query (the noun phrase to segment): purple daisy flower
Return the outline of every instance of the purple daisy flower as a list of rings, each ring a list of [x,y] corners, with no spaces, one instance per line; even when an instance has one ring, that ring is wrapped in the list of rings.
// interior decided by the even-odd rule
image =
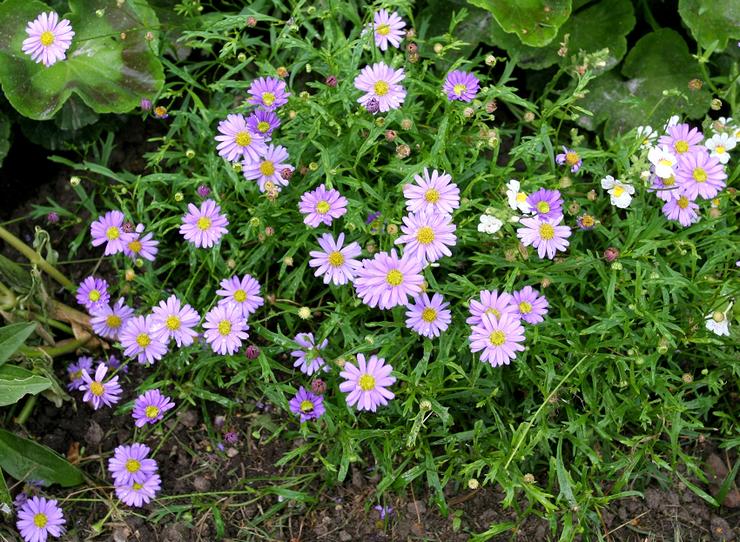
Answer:
[[[292,365],[297,368],[303,373],[310,376],[321,369],[325,371],[329,370],[320,354],[321,350],[325,349],[328,344],[328,340],[324,339],[320,344],[317,344],[312,333],[300,333],[295,336],[294,340],[301,349],[290,352],[296,359]]]
[[[90,228],[92,239],[92,245],[96,247],[106,242],[104,254],[109,255],[124,251],[124,232],[122,228],[125,218],[123,213],[119,211],[109,211],[92,223]]]
[[[232,305],[236,307],[239,313],[246,321],[252,313],[264,304],[264,299],[259,295],[261,286],[258,281],[248,274],[241,278],[237,276],[222,280],[220,284],[221,288],[215,293],[225,299],[219,300],[219,305]]]
[[[134,315],[134,310],[125,304],[124,298],[120,298],[113,306],[107,304],[99,306],[91,311],[91,317],[90,322],[94,332],[100,336],[106,338],[113,340],[117,340],[121,330],[130,317]]]
[[[321,184],[318,188],[311,192],[307,191],[301,196],[301,200],[299,204],[299,209],[301,213],[305,214],[304,223],[314,228],[318,227],[322,223],[330,226],[333,220],[342,216],[347,212],[347,200],[335,189],[326,190],[325,185]]]
[[[110,370],[114,371],[118,371],[122,372],[126,374],[128,373],[129,369],[127,365],[123,365],[122,362],[117,359],[114,355],[110,355],[108,358],[107,362],[106,362]]]
[[[114,456],[109,459],[108,464],[108,468],[114,480],[115,485],[129,486],[135,483],[142,484],[151,476],[157,473],[158,467],[156,461],[148,457],[150,449],[147,445],[139,443],[135,443],[131,445],[120,445],[114,451]]]
[[[526,201],[531,211],[541,219],[556,219],[563,216],[562,209],[563,201],[561,194],[558,190],[549,190],[541,188],[528,196]]]
[[[166,345],[170,340],[174,339],[178,347],[191,345],[199,334],[194,329],[200,321],[200,315],[188,304],[183,305],[176,295],[172,295],[165,301],[160,301],[158,306],[153,308],[151,317],[152,327],[152,334],[161,342]]]
[[[490,290],[484,290],[480,292],[479,299],[471,299],[469,308],[471,316],[466,319],[466,323],[472,326],[480,325],[483,314],[489,314],[499,318],[504,314],[516,315],[517,311],[513,297],[511,294],[504,292],[499,293],[498,290],[488,291]]]
[[[697,211],[699,207],[694,201],[688,198],[684,193],[679,196],[665,203],[662,209],[663,214],[670,220],[678,221],[682,226],[687,227],[694,223],[699,221],[700,217]]]
[[[413,303],[408,306],[406,326],[410,329],[423,336],[430,338],[438,337],[441,333],[447,329],[451,321],[451,313],[447,308],[450,304],[444,301],[443,295],[435,293],[431,299],[428,294],[422,293],[414,299]]]
[[[509,364],[516,357],[516,353],[525,349],[521,343],[524,341],[524,329],[518,317],[503,313],[499,319],[489,314],[483,314],[480,324],[473,326],[470,338],[470,348],[473,353],[482,351],[481,361],[487,361],[491,366],[496,367]]]
[[[712,199],[726,186],[724,181],[727,177],[722,164],[716,159],[711,157],[705,149],[700,149],[695,152],[687,153],[679,156],[679,166],[676,172],[676,180],[686,196],[692,201],[699,197],[706,199]]]
[[[376,505],[372,508],[379,512],[379,520],[384,521],[388,515],[389,516],[393,514],[393,507],[389,506]]]
[[[325,413],[325,409],[322,396],[311,393],[301,386],[295,396],[290,400],[289,405],[291,412],[300,417],[300,424],[310,420],[317,420]]]
[[[174,408],[175,404],[169,397],[162,395],[158,389],[155,389],[147,391],[139,396],[135,401],[132,415],[135,421],[136,427],[142,427],[146,424],[153,424],[162,419],[166,411]]]
[[[219,155],[231,162],[234,162],[242,159],[254,161],[258,160],[260,155],[266,151],[266,146],[261,135],[254,133],[249,129],[247,121],[243,115],[239,114],[228,114],[226,119],[219,122],[218,127],[219,135],[215,136],[215,140],[219,142],[217,148]]]
[[[340,391],[348,394],[346,399],[348,406],[355,406],[359,411],[366,410],[375,412],[378,406],[387,405],[388,401],[394,398],[395,394],[386,388],[396,382],[396,378],[390,375],[393,369],[391,365],[385,364],[385,360],[372,354],[367,362],[363,354],[357,354],[358,367],[350,362],[346,363],[340,376],[346,380],[339,385]]]
[[[453,211],[459,207],[460,201],[460,191],[457,185],[453,183],[450,175],[444,172],[440,173],[432,169],[431,177],[428,169],[424,168],[423,177],[419,175],[414,176],[415,184],[404,184],[403,191],[407,208],[410,212],[417,213],[421,211],[433,212],[451,215]]]
[[[684,123],[666,127],[667,134],[660,137],[658,144],[661,146],[665,145],[677,153],[678,157],[682,155],[702,149],[701,143],[703,139],[703,134],[696,128],[691,128],[689,124]]]
[[[96,310],[106,305],[109,301],[110,297],[108,291],[108,284],[106,280],[90,276],[83,280],[78,289],[76,295],[76,299],[79,304],[84,306],[91,312]]]
[[[285,91],[286,87],[286,83],[279,79],[271,77],[261,77],[253,81],[248,91],[252,96],[248,101],[251,104],[259,106],[268,111],[272,111],[287,103],[290,94]]]
[[[398,109],[405,99],[406,95],[405,89],[399,83],[405,78],[404,69],[394,70],[382,62],[364,68],[354,81],[354,85],[357,89],[367,93],[356,100],[367,109],[368,102],[373,99],[377,101],[378,111],[386,112],[392,109]]]
[[[234,304],[228,303],[222,305],[218,305],[210,310],[206,315],[206,320],[203,325],[205,338],[214,352],[223,355],[227,354],[232,355],[241,347],[242,341],[247,339],[248,335],[246,332],[249,328],[244,317],[242,315],[242,309]]]
[[[124,233],[122,237],[122,241],[124,246],[123,251],[125,255],[135,261],[139,257],[153,262],[158,251],[157,246],[160,243],[156,240],[152,239],[153,235],[151,232],[142,235],[144,228],[144,224],[138,224],[134,232]]]
[[[658,198],[666,202],[670,201],[676,198],[680,189],[677,183],[675,175],[665,178],[661,178],[656,175],[653,175],[651,185],[648,191],[650,192],[654,192]]]
[[[450,215],[423,212],[413,213],[404,217],[401,229],[404,235],[395,240],[395,244],[404,245],[404,256],[411,256],[420,260],[423,264],[434,262],[445,256],[451,256],[450,246],[455,246],[457,238],[455,234],[456,226],[452,223]]]
[[[363,259],[362,266],[357,271],[354,283],[357,294],[367,306],[383,309],[390,309],[398,305],[408,305],[408,295],[414,296],[421,292],[424,279],[422,273],[422,264],[417,258],[404,255],[399,259],[394,248],[388,253],[382,252],[375,255],[373,259]]]
[[[78,389],[84,392],[83,401],[90,403],[95,410],[99,409],[103,405],[111,406],[119,402],[122,389],[118,381],[118,376],[111,377],[107,382],[103,382],[109,368],[104,363],[99,363],[94,375],[94,378],[90,377],[87,370],[83,369],[81,375],[84,382]]]
[[[69,20],[65,19],[60,20],[56,12],[42,13],[35,20],[27,23],[26,32],[29,37],[24,40],[22,46],[22,51],[30,56],[37,63],[43,63],[47,68],[66,58],[66,52],[69,48],[75,34]]]
[[[564,152],[556,155],[556,163],[559,165],[566,165],[571,168],[571,172],[575,173],[578,172],[582,164],[582,160],[577,152],[566,147],[562,146],[563,151]]]
[[[373,27],[375,44],[382,51],[387,51],[389,42],[395,48],[400,48],[400,43],[404,36],[404,29],[406,25],[397,12],[390,13],[385,9],[381,9],[374,14],[374,18]]]
[[[72,363],[67,366],[68,375],[70,382],[67,386],[68,390],[72,391],[75,390],[79,390],[84,383],[82,376],[82,370],[88,371],[88,372],[92,370],[93,362],[93,358],[86,356],[80,356],[77,361]]]
[[[56,500],[47,500],[46,498],[34,496],[26,501],[20,508],[17,513],[18,518],[16,524],[21,535],[26,542],[46,542],[48,536],[58,537],[62,536],[64,530],[63,526],[66,522],[63,513]]]
[[[354,258],[360,255],[361,249],[357,242],[353,242],[343,247],[345,237],[344,233],[340,233],[336,241],[331,234],[326,233],[317,239],[322,251],[310,251],[311,260],[309,260],[309,266],[317,269],[314,276],[323,276],[324,284],[332,283],[336,285],[343,285],[354,280],[355,272],[363,264]]]
[[[167,344],[161,339],[156,327],[156,321],[152,315],[145,316],[134,316],[129,319],[121,331],[119,336],[119,340],[124,350],[124,355],[131,357],[136,357],[138,362],[142,364],[147,363],[153,363],[161,359],[167,352]]]
[[[257,181],[261,192],[265,192],[265,184],[269,182],[273,183],[279,192],[281,186],[287,186],[289,181],[282,176],[283,170],[287,169],[291,171],[296,169],[287,162],[289,156],[287,150],[282,146],[275,146],[271,144],[267,148],[266,152],[256,161],[245,160],[242,165],[242,171],[245,179]]]
[[[530,324],[538,324],[544,321],[544,317],[548,311],[549,304],[546,298],[530,286],[526,286],[520,290],[512,292],[513,303],[517,313],[521,319]]]
[[[281,125],[280,119],[275,112],[258,109],[247,118],[247,124],[250,131],[255,134],[261,135],[265,141],[269,141],[273,131]]]
[[[225,214],[221,214],[221,208],[215,201],[208,199],[202,202],[199,208],[191,203],[188,206],[188,213],[183,216],[182,221],[183,223],[179,230],[186,240],[192,243],[198,248],[209,248],[215,245],[228,231],[226,227],[229,223]]]
[[[562,221],[562,216],[555,220],[543,220],[538,217],[528,218],[524,218],[519,222],[524,226],[517,229],[517,235],[521,241],[526,246],[533,246],[537,248],[539,257],[544,258],[546,254],[548,259],[554,259],[556,251],[565,251],[570,242],[566,240],[571,234],[571,229],[566,226],[557,225]]]
[[[136,507],[140,507],[154,499],[157,493],[161,488],[161,479],[159,475],[155,473],[146,478],[142,483],[134,482],[130,484],[115,484],[115,491],[118,498],[126,505]]]
[[[459,100],[465,102],[471,102],[475,97],[479,90],[479,80],[471,73],[457,70],[448,73],[443,86],[443,90],[447,95],[449,101]]]

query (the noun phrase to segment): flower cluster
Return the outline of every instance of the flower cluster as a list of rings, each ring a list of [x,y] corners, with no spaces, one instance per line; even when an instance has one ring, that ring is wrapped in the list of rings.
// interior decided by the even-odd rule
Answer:
[[[117,497],[128,506],[140,507],[150,502],[161,488],[161,480],[158,474],[158,466],[155,460],[148,457],[151,448],[143,444],[135,443],[131,445],[122,445],[115,448],[113,457],[109,459],[108,468],[114,480],[114,487]]]

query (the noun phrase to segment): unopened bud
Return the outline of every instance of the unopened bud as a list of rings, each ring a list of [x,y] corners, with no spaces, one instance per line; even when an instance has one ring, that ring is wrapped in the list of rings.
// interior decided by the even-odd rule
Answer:
[[[495,100],[489,102],[487,102],[485,108],[486,106],[486,112],[490,114],[494,113],[497,109],[497,104]]]
[[[472,478],[468,480],[467,484],[469,489],[472,490],[477,490],[480,486],[479,482],[476,478]]]
[[[535,118],[535,114],[533,112],[529,111],[527,111],[523,116],[523,120],[528,123],[532,122]]]
[[[682,380],[685,384],[689,384],[693,382],[693,380],[694,380],[692,375],[688,373],[684,373],[682,376]]]
[[[236,266],[236,261],[232,258],[230,258],[226,260],[226,264],[229,269],[234,269]]]
[[[397,133],[393,130],[386,130],[385,133],[385,138],[388,142],[392,142],[396,139]]]
[[[698,91],[702,89],[703,83],[700,79],[691,79],[688,84],[688,89],[694,91]]]
[[[128,267],[125,271],[124,276],[125,280],[131,282],[129,281],[133,281],[136,275],[134,270]]]
[[[78,176],[72,176],[69,181],[71,186],[75,187],[79,185],[81,181],[80,177]]]
[[[182,192],[176,192],[174,195],[174,197],[175,201],[180,202],[184,199],[184,196]]]
[[[591,201],[595,201],[597,198],[597,194],[595,190],[592,190],[587,193],[587,199]]]
[[[535,476],[530,473],[526,473],[523,477],[523,481],[528,484],[533,484],[535,481]]]
[[[330,75],[325,78],[325,84],[331,88],[335,88],[337,85],[337,80],[336,76],[332,75]]]
[[[388,224],[386,228],[387,233],[391,235],[396,235],[398,232],[398,226],[394,224]]]
[[[245,354],[248,359],[253,360],[259,357],[260,351],[260,349],[255,345],[250,345],[245,349]]]
[[[404,159],[408,157],[410,155],[411,151],[410,147],[407,145],[403,144],[396,147],[396,156],[400,159]]]
[[[618,249],[614,247],[609,247],[604,251],[603,255],[604,259],[608,262],[613,262],[617,259],[619,258],[620,253]]]
[[[269,226],[266,226],[264,232],[267,237],[270,237],[274,235],[275,231],[273,227]]]
[[[311,382],[311,386],[312,392],[318,395],[322,395],[326,392],[327,386],[325,382],[321,379],[317,378]]]
[[[414,43],[408,43],[406,47],[406,51],[410,54],[416,54],[418,50],[418,46]]]
[[[247,18],[246,25],[249,27],[255,27],[257,23],[256,17],[250,16]]]
[[[319,167],[318,163],[314,162],[310,162],[308,166],[311,172],[312,171],[317,171]]]
[[[442,53],[444,49],[444,46],[440,43],[435,43],[433,47],[434,52],[438,55]]]
[[[412,120],[408,118],[403,118],[405,119],[402,119],[400,124],[402,129],[405,130],[410,130],[413,126],[413,122]]]
[[[493,67],[496,65],[497,61],[496,57],[493,55],[487,55],[485,59],[486,66]]]
[[[292,178],[294,170],[293,168],[285,167],[287,168],[283,168],[280,172],[280,176],[285,180],[289,180]]]

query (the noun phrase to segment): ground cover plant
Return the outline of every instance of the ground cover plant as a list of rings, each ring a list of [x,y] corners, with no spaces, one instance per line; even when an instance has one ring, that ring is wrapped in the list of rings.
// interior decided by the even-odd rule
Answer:
[[[6,0],[0,6],[0,78],[5,98],[0,116],[0,145],[9,179],[22,146],[43,145],[43,160],[56,168],[39,191],[8,201],[0,234],[5,244],[0,260],[3,327],[0,332],[0,534],[8,539],[213,540],[730,540],[737,535],[738,358],[737,341],[738,251],[737,211],[740,51],[738,13],[732,4],[721,13],[699,0],[655,6],[644,1],[462,2],[357,2],[345,0],[233,3],[75,0],[49,3]]]

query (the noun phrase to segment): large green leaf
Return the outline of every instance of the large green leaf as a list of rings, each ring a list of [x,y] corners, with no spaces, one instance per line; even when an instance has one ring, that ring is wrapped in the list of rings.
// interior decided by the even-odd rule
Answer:
[[[9,508],[12,506],[12,499],[6,482],[2,470],[0,470],[0,511],[2,511],[4,505]]]
[[[156,40],[158,21],[152,9],[143,0],[127,0],[123,2],[114,2],[107,0],[70,0],[71,13],[62,16],[71,21],[75,34],[66,59],[48,67],[35,63],[21,49],[27,23],[51,8],[38,0],[6,0],[0,7],[0,82],[9,101],[23,115],[38,120],[51,119],[73,93],[77,94],[85,104],[98,113],[120,113],[130,111],[138,105],[142,97],[150,97],[158,92],[163,84],[163,70],[158,58],[154,53],[155,42],[144,37],[150,31]]]
[[[737,0],[726,2],[720,2],[716,0],[679,0],[678,10],[684,23],[688,26],[697,42],[704,48],[713,48],[717,50],[724,50],[727,46],[728,39],[740,39],[740,4]]]
[[[0,368],[0,407],[14,404],[27,394],[35,395],[50,388],[52,384],[48,378],[38,375],[20,367],[8,365],[5,365]]]
[[[0,365],[6,362],[24,343],[36,328],[36,324],[32,322],[25,322],[8,325],[0,329]]]
[[[48,484],[57,483],[65,487],[80,485],[84,480],[82,473],[75,467],[52,450],[31,440],[20,437],[8,431],[0,429],[0,467],[6,472],[18,480],[42,480]]]
[[[2,166],[3,161],[9,150],[10,146],[10,133],[11,123],[7,116],[0,111],[0,166]]]
[[[571,0],[467,0],[472,4],[490,11],[502,29],[508,33],[515,33],[524,44],[536,47],[540,47],[549,43],[557,36],[559,27],[569,18],[571,11]]]

